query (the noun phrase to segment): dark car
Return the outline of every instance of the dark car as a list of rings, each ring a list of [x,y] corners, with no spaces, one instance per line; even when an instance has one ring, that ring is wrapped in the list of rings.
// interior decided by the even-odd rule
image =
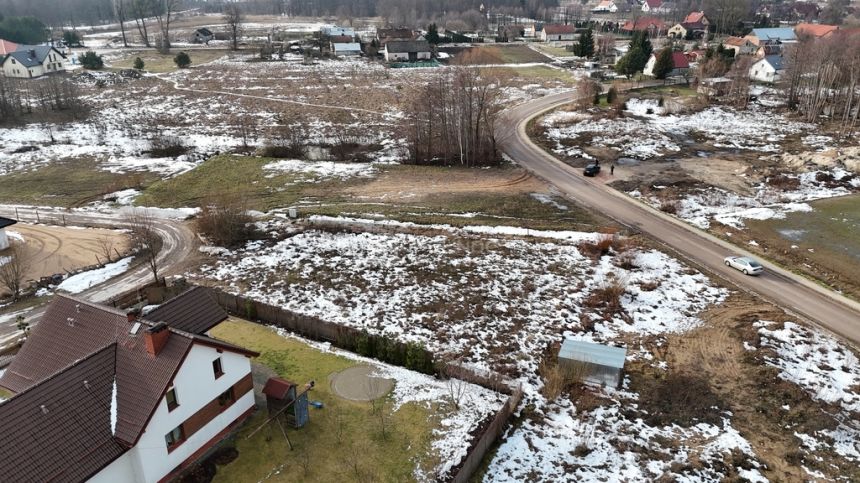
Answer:
[[[600,165],[596,163],[592,163],[588,165],[587,165],[584,170],[583,172],[584,176],[596,176],[600,171]]]

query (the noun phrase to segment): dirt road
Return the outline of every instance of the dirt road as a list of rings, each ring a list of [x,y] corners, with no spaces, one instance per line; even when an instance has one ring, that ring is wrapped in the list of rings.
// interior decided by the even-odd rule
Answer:
[[[723,258],[730,254],[750,254],[743,249],[733,246],[681,221],[647,206],[607,186],[603,182],[583,177],[579,169],[573,168],[547,153],[531,141],[526,132],[528,122],[541,114],[573,100],[573,92],[564,92],[522,104],[506,111],[497,134],[501,149],[516,162],[553,185],[562,193],[577,202],[603,213],[621,224],[649,235],[672,251],[696,265],[742,288],[753,292],[789,311],[805,318],[856,343],[860,343],[860,304],[768,262],[763,262],[767,272],[759,277],[749,277],[723,265]]]

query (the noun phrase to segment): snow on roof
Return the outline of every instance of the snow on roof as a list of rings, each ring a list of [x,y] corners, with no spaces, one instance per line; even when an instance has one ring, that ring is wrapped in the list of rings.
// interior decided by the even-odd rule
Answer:
[[[570,339],[565,339],[560,349],[558,357],[562,359],[581,361],[603,366],[618,368],[623,368],[627,352],[626,348],[613,347],[595,343]]]

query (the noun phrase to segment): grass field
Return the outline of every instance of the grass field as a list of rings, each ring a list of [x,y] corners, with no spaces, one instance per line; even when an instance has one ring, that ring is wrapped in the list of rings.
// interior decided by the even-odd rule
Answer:
[[[176,71],[178,69],[173,59],[183,49],[173,49],[173,52],[164,55],[154,51],[146,51],[130,52],[123,57],[112,62],[110,67],[123,69],[132,68],[135,58],[139,57],[143,60],[145,65],[144,70],[153,73],[164,73]],[[229,50],[211,49],[186,49],[185,52],[189,54],[192,62],[191,66],[199,65],[207,63],[222,57],[228,54]]]
[[[532,49],[525,45],[519,44],[508,45],[500,44],[495,45],[477,46],[465,50],[459,53],[455,59],[463,58],[467,58],[469,63],[473,65],[490,64],[499,64],[538,63],[549,63],[551,59]]]
[[[255,361],[269,367],[285,378],[302,384],[313,379],[317,383],[308,399],[322,401],[325,406],[321,411],[311,408],[310,421],[303,429],[287,431],[294,448],[292,452],[277,427],[263,429],[248,440],[248,435],[266,419],[265,411],[259,411],[234,439],[240,457],[230,464],[218,467],[215,481],[227,482],[286,481],[386,481],[397,482],[414,481],[413,469],[427,454],[432,433],[432,415],[418,405],[406,404],[393,414],[386,406],[386,438],[382,437],[378,415],[371,414],[371,404],[348,401],[333,394],[327,382],[329,375],[355,365],[353,361],[317,350],[299,341],[282,337],[266,327],[238,319],[230,319],[211,330],[214,337],[258,351],[262,355]]]
[[[532,44],[540,51],[552,56],[559,57],[575,57],[575,54],[565,48],[537,42]]]
[[[559,81],[572,83],[575,80],[570,71],[554,68],[549,66],[537,66],[533,65],[522,67],[513,65],[504,67],[493,67],[492,72],[509,75],[513,77],[518,77],[530,81]]]
[[[104,194],[128,188],[137,187],[153,177],[152,175],[138,174],[117,174],[98,169],[96,162],[90,159],[70,159],[33,170],[4,175],[0,184],[0,203],[12,203],[68,207],[95,200]]]

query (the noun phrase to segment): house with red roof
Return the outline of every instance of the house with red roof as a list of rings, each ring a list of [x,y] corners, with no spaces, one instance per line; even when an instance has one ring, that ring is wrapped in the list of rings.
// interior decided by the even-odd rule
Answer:
[[[673,69],[668,76],[670,77],[682,75],[690,71],[690,64],[687,58],[683,52],[676,51],[672,53]],[[653,70],[656,64],[657,56],[659,52],[652,54],[643,70],[643,75],[652,76],[654,75]]]
[[[666,31],[666,24],[661,19],[654,17],[641,17],[634,20],[628,20],[622,25],[621,30],[628,33],[632,33],[636,31],[647,31],[651,37],[657,36]]]
[[[836,33],[839,29],[839,27],[835,25],[804,23],[800,23],[795,26],[795,33],[799,36],[807,36],[817,38],[826,38]]]
[[[142,318],[114,308],[63,295],[57,295],[0,379],[0,386],[14,395],[0,404],[0,472],[4,481],[17,482],[56,481],[130,482],[153,483],[174,478],[251,414],[255,407],[250,359],[258,353],[206,336],[206,332],[228,317],[204,288],[194,288],[167,302]]]
[[[0,39],[0,60],[7,55],[11,53],[16,51],[18,47],[18,44],[6,40]]]
[[[543,25],[543,29],[539,35],[540,39],[545,42],[550,41],[571,41],[575,40],[575,28],[573,25],[551,24]]]

